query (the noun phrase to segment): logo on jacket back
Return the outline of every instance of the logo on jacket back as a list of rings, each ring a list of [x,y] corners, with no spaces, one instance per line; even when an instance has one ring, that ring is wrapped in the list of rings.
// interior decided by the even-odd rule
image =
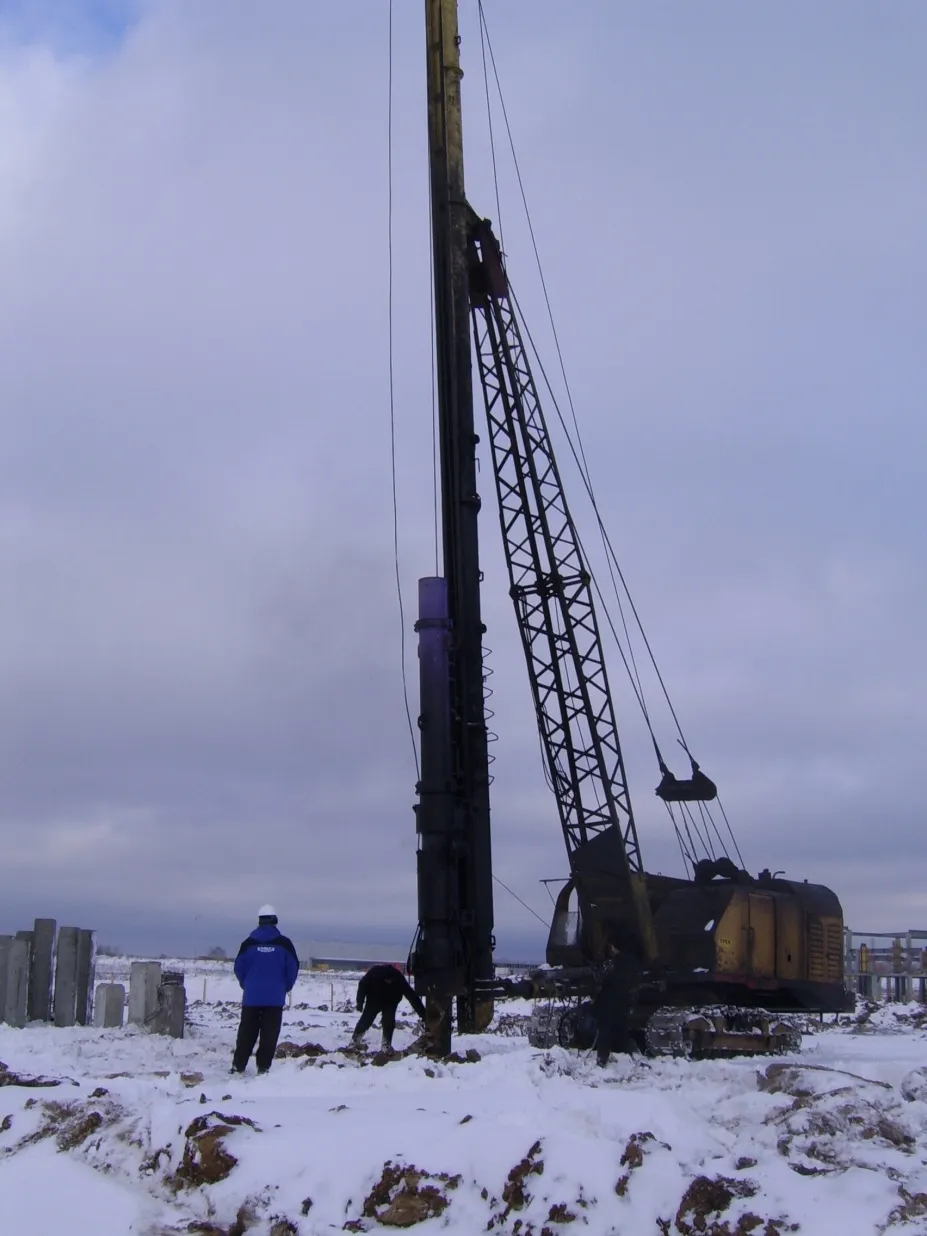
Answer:
[[[256,951],[263,953],[273,953],[275,950],[274,946],[258,946]]]

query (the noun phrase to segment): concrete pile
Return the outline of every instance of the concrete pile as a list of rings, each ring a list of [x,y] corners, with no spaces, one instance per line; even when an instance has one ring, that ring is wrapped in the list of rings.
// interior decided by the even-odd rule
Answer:
[[[0,936],[0,1023],[20,1028],[33,1023],[51,1023],[60,1028],[93,1025],[102,1028],[121,1028],[125,1022],[126,990],[122,983],[101,983],[94,994],[95,956],[94,931],[70,926],[57,927],[55,919],[36,919],[31,930]],[[128,1021],[147,1031],[183,1038],[186,998],[182,973],[162,972],[160,963],[140,961],[131,963],[128,1002]]]
[[[32,929],[11,935],[0,935],[0,1022],[19,1028],[31,1022],[51,1022],[60,1027],[90,1024],[95,958],[94,931],[64,925],[58,930],[55,919],[36,919]]]

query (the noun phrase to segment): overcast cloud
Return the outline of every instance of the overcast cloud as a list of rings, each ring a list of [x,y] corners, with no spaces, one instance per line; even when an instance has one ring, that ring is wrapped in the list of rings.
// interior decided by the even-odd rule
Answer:
[[[235,943],[268,899],[295,936],[410,938],[414,927],[414,767],[403,703],[392,545],[387,329],[387,3],[119,2],[0,3],[0,931],[42,914],[97,927],[105,941],[155,951]],[[858,930],[926,926],[924,806],[919,792],[927,714],[925,523],[925,150],[927,10],[920,1],[672,5],[487,1],[486,10],[570,380],[603,512],[694,752],[719,785],[747,863],[831,884]],[[397,0],[394,30],[394,281],[398,486],[410,704],[416,711],[415,578],[434,571],[423,4]],[[497,874],[546,918],[542,878],[563,875],[565,854],[541,761],[483,461],[485,604],[494,673],[494,849]],[[645,857],[651,869],[681,873],[681,861],[652,791],[658,774],[617,657],[610,667]],[[461,0],[469,199],[496,218],[474,0]],[[550,373],[557,368],[511,165],[500,148],[503,233],[513,281]],[[540,955],[545,930],[498,888],[499,955]],[[587,544],[596,539],[572,466],[564,468]],[[666,750],[673,734],[656,708]]]

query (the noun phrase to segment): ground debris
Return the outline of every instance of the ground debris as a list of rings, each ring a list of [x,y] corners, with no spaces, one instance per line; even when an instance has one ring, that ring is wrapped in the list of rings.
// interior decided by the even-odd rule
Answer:
[[[513,1211],[523,1210],[531,1202],[532,1196],[525,1185],[531,1175],[542,1175],[544,1171],[544,1161],[540,1157],[542,1144],[539,1139],[532,1145],[523,1159],[510,1170],[502,1191],[502,1200],[504,1208],[491,1216],[487,1224],[487,1230],[491,1230],[499,1224],[505,1222]],[[519,1232],[521,1228],[520,1220],[516,1220]],[[493,1198],[493,1205],[497,1204]]]
[[[307,1042],[303,1044],[299,1044],[286,1040],[278,1045],[275,1054],[275,1059],[299,1058],[303,1057],[314,1058],[328,1054],[328,1050],[318,1043]]]
[[[172,1152],[170,1146],[162,1146],[153,1151],[143,1159],[139,1166],[138,1170],[140,1175],[154,1174],[159,1171],[162,1157],[170,1162]]]
[[[237,1126],[247,1126],[260,1133],[259,1128],[253,1120],[239,1115],[224,1115],[218,1112],[212,1112],[194,1119],[185,1131],[185,1143],[181,1162],[167,1183],[176,1190],[194,1188],[215,1183],[226,1178],[237,1164],[237,1159],[226,1149],[223,1139]]]
[[[180,1075],[181,1082],[185,1087],[190,1088],[202,1084],[204,1080],[204,1076],[202,1072],[182,1072]]]
[[[398,1164],[388,1161],[384,1166],[381,1176],[365,1199],[362,1208],[362,1215],[368,1219],[375,1219],[380,1225],[406,1228],[442,1214],[450,1203],[445,1191],[457,1189],[461,1179],[459,1175],[452,1176],[446,1173],[430,1173],[413,1166]],[[362,1226],[346,1226],[347,1230],[364,1230]],[[353,1220],[353,1224],[358,1225],[360,1220]]]
[[[563,1224],[574,1222],[577,1217],[575,1213],[569,1210],[568,1206],[564,1203],[559,1203],[551,1205],[547,1218],[548,1221]]]
[[[826,1074],[838,1077],[845,1077],[857,1082],[891,1091],[891,1085],[883,1081],[867,1078],[851,1072],[822,1065],[787,1063],[778,1062],[769,1065],[763,1073],[757,1073],[758,1089],[769,1093],[785,1093],[795,1097],[806,1098],[815,1094],[810,1085],[810,1079],[801,1075],[810,1073]]]
[[[32,1088],[39,1088],[56,1087],[62,1084],[63,1080],[38,1076],[29,1076],[17,1073],[9,1069],[4,1063],[0,1061],[0,1087],[10,1086]]]
[[[880,1230],[883,1231],[895,1225],[907,1224],[913,1220],[927,1218],[927,1193],[911,1193],[901,1184],[899,1188],[900,1204],[893,1209],[886,1225]]]
[[[86,1103],[57,1101],[52,1100],[42,1102],[42,1122],[38,1129],[24,1137],[14,1146],[7,1149],[4,1153],[10,1154],[53,1137],[60,1152],[68,1152],[81,1146],[98,1130],[112,1124],[123,1114],[121,1109],[112,1104],[92,1105]]]
[[[653,1143],[666,1150],[672,1149],[667,1143],[657,1141],[654,1134],[648,1130],[632,1134],[627,1143],[620,1160],[620,1166],[629,1169],[620,1176],[615,1186],[615,1192],[620,1197],[626,1196],[631,1178],[631,1172],[642,1166],[644,1159],[644,1147],[649,1143]]]
[[[754,1216],[741,1216],[753,1226],[741,1227],[739,1221],[736,1227],[731,1227],[729,1222],[720,1218],[728,1209],[734,1199],[754,1197],[758,1191],[758,1186],[751,1180],[737,1180],[724,1177],[711,1178],[700,1176],[692,1180],[682,1198],[675,1219],[675,1230],[683,1236],[694,1236],[703,1232],[711,1236],[741,1236],[754,1230],[763,1220],[753,1223]]]
[[[299,1229],[296,1223],[284,1216],[272,1216],[270,1222],[269,1236],[299,1236]]]

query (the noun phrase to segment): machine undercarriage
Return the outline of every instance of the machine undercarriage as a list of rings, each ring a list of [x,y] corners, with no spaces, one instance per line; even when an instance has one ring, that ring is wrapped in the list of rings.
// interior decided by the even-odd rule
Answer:
[[[666,1007],[656,1009],[631,1030],[636,1049],[648,1056],[665,1056],[689,1058],[695,1060],[764,1054],[775,1055],[800,1050],[802,1031],[796,1020],[764,1010],[716,1006],[685,1009]],[[581,1050],[593,1050],[598,1030],[591,1001],[569,1002],[538,1002],[529,1023],[528,1036],[531,1045],[540,1048],[560,1047]]]

